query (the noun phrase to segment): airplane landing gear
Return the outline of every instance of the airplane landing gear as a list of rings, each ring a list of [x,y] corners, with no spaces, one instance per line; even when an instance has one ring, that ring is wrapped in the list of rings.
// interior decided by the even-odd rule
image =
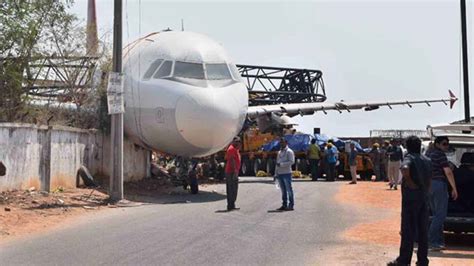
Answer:
[[[199,190],[198,184],[196,166],[197,168],[197,161],[189,160],[181,158],[177,158],[176,161],[176,180],[178,184],[181,183],[183,187],[183,189],[187,190],[189,185],[191,194],[197,194]]]

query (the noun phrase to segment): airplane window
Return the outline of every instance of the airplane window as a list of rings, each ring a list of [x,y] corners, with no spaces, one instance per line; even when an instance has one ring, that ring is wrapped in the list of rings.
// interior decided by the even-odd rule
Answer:
[[[229,68],[231,71],[234,78],[234,80],[239,81],[243,80],[242,79],[241,75],[237,68],[234,64],[228,64]]]
[[[174,73],[174,77],[188,78],[195,79],[205,79],[203,65],[199,63],[193,63],[175,61]]]
[[[227,64],[223,63],[221,64],[206,64],[206,68],[207,78],[210,80],[219,80],[232,79],[232,77],[229,71]]]
[[[154,75],[153,78],[161,78],[169,76],[171,73],[172,65],[172,61],[165,61]]]
[[[162,59],[158,59],[152,63],[149,68],[145,73],[143,77],[143,79],[149,79],[153,74],[156,70],[161,64],[163,60]]]

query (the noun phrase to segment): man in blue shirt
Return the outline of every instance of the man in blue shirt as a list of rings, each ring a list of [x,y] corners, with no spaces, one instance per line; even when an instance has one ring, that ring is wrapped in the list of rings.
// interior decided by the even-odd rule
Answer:
[[[457,199],[458,195],[453,173],[449,166],[445,152],[447,152],[449,147],[449,139],[445,136],[440,136],[435,139],[434,148],[429,154],[431,160],[433,165],[432,184],[430,198],[430,207],[433,217],[429,230],[429,243],[431,251],[438,251],[444,248],[444,222],[446,218],[449,198],[448,189],[448,181],[452,189],[451,197],[455,200]]]
[[[338,157],[338,153],[337,149],[334,144],[330,141],[328,141],[325,152],[325,156],[328,166],[328,174],[326,180],[329,181],[335,181],[336,169],[336,165]]]

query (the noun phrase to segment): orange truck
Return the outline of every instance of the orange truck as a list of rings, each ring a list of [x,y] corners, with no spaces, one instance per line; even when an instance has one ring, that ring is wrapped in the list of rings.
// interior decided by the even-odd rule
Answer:
[[[274,140],[281,138],[280,135],[272,133],[263,133],[256,127],[251,127],[242,133],[241,164],[241,169],[240,174],[244,176],[252,176],[256,175],[258,171],[265,171],[269,175],[274,175],[275,166],[276,162],[276,158],[278,151],[266,151],[262,150],[262,146]],[[295,161],[294,170],[302,171],[302,174],[308,174],[309,167],[306,158],[306,151],[295,151]]]

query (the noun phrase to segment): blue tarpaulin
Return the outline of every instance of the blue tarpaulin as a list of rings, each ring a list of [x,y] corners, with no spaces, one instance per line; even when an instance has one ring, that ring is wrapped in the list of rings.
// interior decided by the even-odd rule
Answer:
[[[286,135],[284,136],[288,143],[288,145],[294,152],[301,151],[306,151],[308,148],[313,137],[308,134],[296,134],[294,135]],[[333,137],[322,134],[315,134],[314,137],[316,139],[316,143],[322,150],[329,139],[332,139],[336,147],[340,149],[345,147],[345,141],[341,140],[336,137]],[[262,148],[263,151],[277,151],[280,149],[279,140],[273,140],[263,145]],[[350,142],[354,143],[356,148],[358,152],[364,152],[364,150],[358,142],[350,140]]]
[[[301,151],[305,151],[307,150],[310,143],[311,137],[311,135],[305,134],[296,134],[294,135],[286,135],[283,137],[287,140],[289,148],[296,152]],[[263,145],[262,148],[263,151],[277,151],[280,149],[279,140],[274,140],[270,142]]]
[[[315,134],[314,137],[316,140],[316,142],[322,149],[326,143],[327,143],[330,138],[331,140],[332,138],[333,142],[338,149],[342,147],[343,148],[344,148],[345,142],[335,137],[328,136],[324,134]]]
[[[358,142],[353,140],[345,141],[341,140],[336,137],[330,136],[328,136],[324,134],[315,134],[314,136],[316,140],[316,143],[323,149],[325,144],[326,144],[329,139],[332,139],[335,146],[339,149],[344,149],[346,141],[347,142],[349,142],[354,143],[355,147],[358,152],[364,152],[364,150]]]

